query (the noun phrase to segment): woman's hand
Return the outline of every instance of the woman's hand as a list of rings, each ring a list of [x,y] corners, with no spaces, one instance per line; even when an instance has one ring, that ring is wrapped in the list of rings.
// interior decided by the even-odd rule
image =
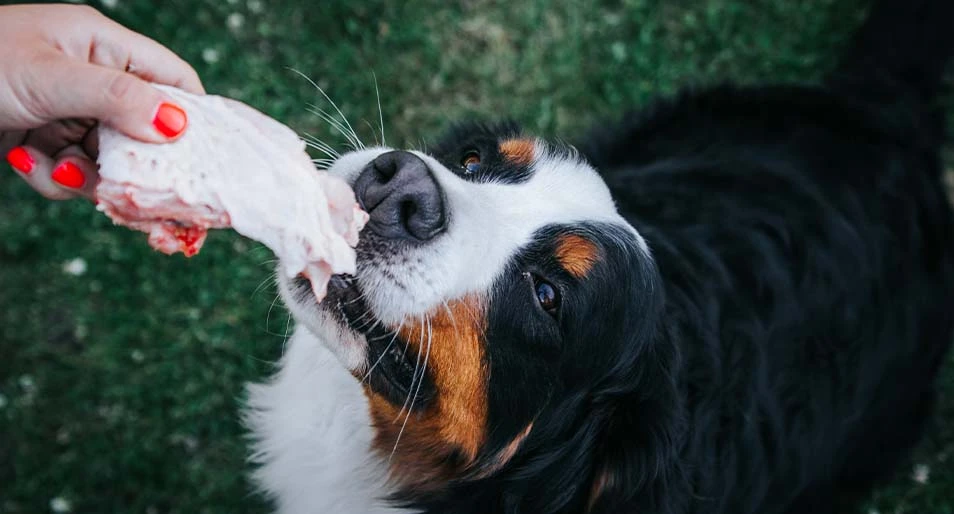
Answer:
[[[187,123],[186,113],[147,82],[172,85],[195,93],[204,93],[202,83],[191,66],[159,43],[125,28],[86,6],[58,5],[0,5],[0,119],[0,151],[22,178],[48,199],[63,199],[78,196],[92,197],[96,181],[96,128],[100,122],[142,141],[161,143],[173,140],[185,130]]]

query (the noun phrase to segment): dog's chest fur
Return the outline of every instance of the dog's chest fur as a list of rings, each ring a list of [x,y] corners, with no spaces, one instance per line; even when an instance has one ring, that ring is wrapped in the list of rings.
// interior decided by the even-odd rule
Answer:
[[[254,479],[275,500],[281,512],[289,514],[310,514],[328,512],[382,514],[398,514],[409,511],[387,506],[383,500],[390,492],[386,483],[387,459],[372,452],[372,427],[366,399],[357,380],[345,370],[335,356],[314,335],[299,327],[288,341],[280,370],[269,383],[249,386],[246,422],[254,434],[253,461],[258,465]]]

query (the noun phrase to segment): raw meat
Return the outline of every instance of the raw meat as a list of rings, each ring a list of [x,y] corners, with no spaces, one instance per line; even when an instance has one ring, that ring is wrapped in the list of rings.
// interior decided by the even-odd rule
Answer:
[[[170,144],[140,143],[106,127],[99,127],[99,163],[101,180],[96,187],[97,206],[115,222],[148,233],[151,247],[168,254],[181,251],[188,256],[198,253],[209,228],[230,228],[269,247],[280,259],[289,278],[301,274],[309,278],[318,300],[323,298],[331,274],[355,272],[355,244],[368,215],[358,208],[352,191],[344,181],[315,169],[305,150],[305,145],[291,129],[240,102],[217,96],[196,96],[171,87],[158,86],[187,111],[189,127],[181,138]]]

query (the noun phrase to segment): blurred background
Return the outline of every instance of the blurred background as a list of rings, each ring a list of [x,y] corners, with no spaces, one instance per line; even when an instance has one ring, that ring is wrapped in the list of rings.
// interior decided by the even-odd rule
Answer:
[[[0,513],[264,513],[268,507],[246,482],[245,444],[238,416],[245,382],[264,379],[281,353],[289,318],[274,297],[271,256],[265,248],[229,233],[212,233],[201,254],[191,259],[152,252],[144,235],[115,227],[86,201],[52,203],[33,193],[4,164],[0,165]],[[365,142],[380,139],[376,77],[385,132],[389,144],[424,146],[452,121],[464,116],[511,117],[533,132],[572,140],[588,126],[683,87],[725,81],[814,81],[824,72],[863,16],[868,0],[567,0],[511,2],[486,0],[366,1],[198,0],[104,0],[90,3],[118,21],[167,45],[195,66],[209,91],[245,101],[293,127],[343,149],[346,142],[308,107],[331,108],[296,70],[315,80],[332,97]],[[909,466],[872,497],[861,513],[954,513],[954,362],[943,377],[939,418]]]

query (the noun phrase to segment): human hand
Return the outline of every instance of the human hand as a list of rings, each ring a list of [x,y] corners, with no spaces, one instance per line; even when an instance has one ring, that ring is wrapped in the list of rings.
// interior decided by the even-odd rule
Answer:
[[[0,89],[0,151],[21,177],[46,198],[63,199],[82,196],[92,199],[97,177],[95,160],[97,152],[96,126],[104,123],[136,139],[157,144],[174,140],[185,130],[188,121],[185,112],[147,82],[172,85],[195,93],[205,93],[201,81],[191,66],[165,47],[112,21],[91,7],[71,5],[0,5]]]

